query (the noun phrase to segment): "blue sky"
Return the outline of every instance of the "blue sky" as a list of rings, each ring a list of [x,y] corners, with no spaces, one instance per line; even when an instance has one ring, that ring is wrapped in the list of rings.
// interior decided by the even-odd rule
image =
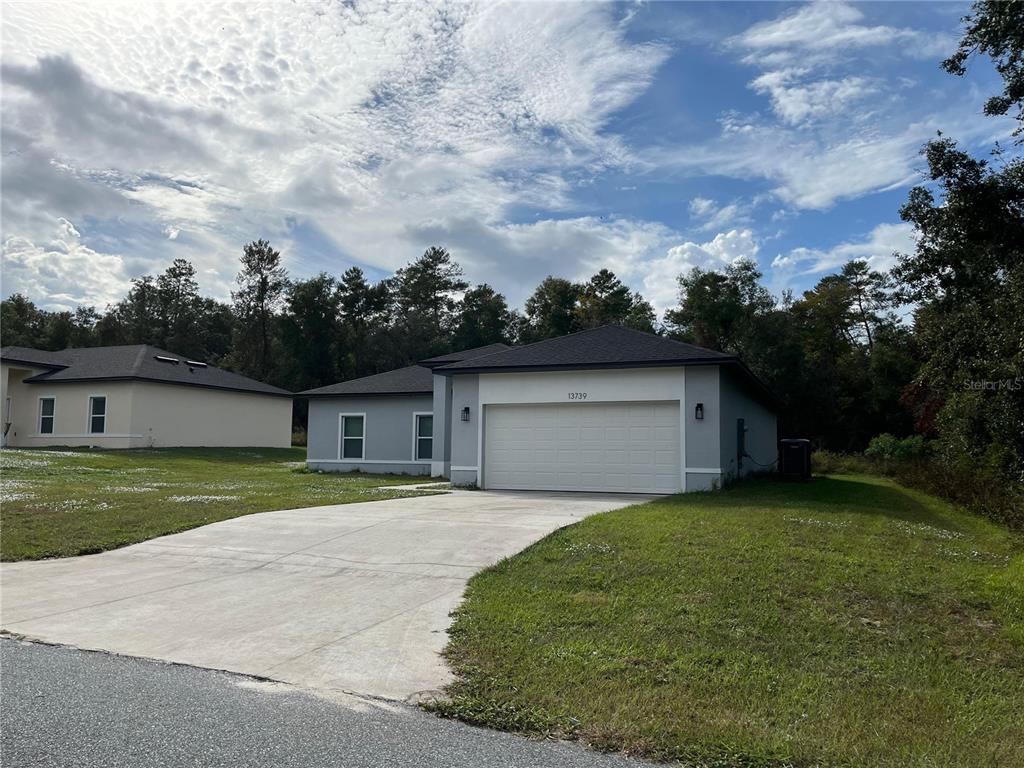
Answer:
[[[945,74],[938,63],[955,48],[965,4],[917,3],[344,4],[313,2],[299,4],[8,4],[3,17],[3,295],[21,291],[48,308],[103,305],[122,296],[131,278],[159,271],[176,256],[196,263],[204,292],[227,299],[243,243],[264,236],[282,251],[294,277],[361,266],[374,278],[384,277],[435,243],[450,248],[473,282],[489,282],[518,306],[547,273],[580,279],[608,266],[663,311],[676,301],[675,276],[695,267],[722,268],[737,258],[756,258],[771,289],[803,291],[850,258],[865,258],[882,270],[892,265],[892,252],[913,248],[913,234],[897,213],[921,170],[920,146],[940,129],[978,152],[1012,132],[1010,121],[983,117],[980,105],[999,85],[989,63],[980,60],[965,79]]]

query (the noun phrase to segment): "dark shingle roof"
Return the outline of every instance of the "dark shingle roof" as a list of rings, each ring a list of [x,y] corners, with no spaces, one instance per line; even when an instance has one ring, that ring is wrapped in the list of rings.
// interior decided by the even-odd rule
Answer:
[[[501,343],[495,343],[489,345],[433,357],[420,361],[421,364],[430,367],[434,367],[440,364],[446,364],[468,360],[506,350],[511,349],[508,345]]]
[[[7,346],[0,349],[0,358],[5,361],[23,363],[39,367],[57,368],[66,367],[68,363],[63,362],[59,352],[54,352],[19,346]]]
[[[734,356],[621,326],[608,325],[501,351],[481,357],[448,364],[437,370],[442,373],[455,373],[512,370],[531,370],[547,368],[607,368],[723,362],[735,360]]]
[[[6,361],[26,363],[55,369],[24,379],[25,383],[56,383],[101,380],[138,380],[280,396],[292,396],[288,391],[247,377],[211,366],[189,365],[187,358],[149,345],[115,346],[65,349],[58,352],[48,352],[21,347],[6,347],[0,350],[0,357]],[[158,360],[157,356],[179,360],[178,364]]]
[[[432,394],[433,388],[432,369],[453,362],[471,359],[509,349],[508,345],[498,343],[447,354],[423,360],[420,364],[304,391],[298,394],[314,397],[394,395],[417,395]]]
[[[773,409],[778,409],[778,399],[736,356],[620,326],[608,325],[445,365],[435,369],[440,374],[487,373],[546,370],[626,368],[690,365],[720,365],[729,369],[754,396]]]
[[[433,390],[433,374],[430,368],[418,365],[408,367],[304,391],[298,394],[313,397],[395,395],[430,395]]]

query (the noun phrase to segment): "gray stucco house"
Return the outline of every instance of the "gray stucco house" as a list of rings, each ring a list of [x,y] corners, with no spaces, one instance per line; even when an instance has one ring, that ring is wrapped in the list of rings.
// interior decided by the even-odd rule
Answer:
[[[728,479],[773,468],[777,455],[776,402],[766,388],[736,357],[620,326],[605,326],[520,347],[497,344],[425,360],[417,365],[307,391],[299,395],[309,397],[308,467],[326,471],[390,472],[450,477],[453,483],[496,489],[662,493],[712,489]]]

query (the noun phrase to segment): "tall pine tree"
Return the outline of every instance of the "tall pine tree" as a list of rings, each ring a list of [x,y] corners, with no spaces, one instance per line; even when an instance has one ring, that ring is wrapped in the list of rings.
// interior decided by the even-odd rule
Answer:
[[[281,262],[281,254],[263,239],[245,244],[241,260],[241,268],[236,278],[236,289],[232,294],[236,326],[233,345],[232,360],[235,368],[246,375],[265,381],[272,379],[274,370],[274,350],[278,342],[278,330],[276,326],[276,313],[282,303],[289,283],[287,272]]]

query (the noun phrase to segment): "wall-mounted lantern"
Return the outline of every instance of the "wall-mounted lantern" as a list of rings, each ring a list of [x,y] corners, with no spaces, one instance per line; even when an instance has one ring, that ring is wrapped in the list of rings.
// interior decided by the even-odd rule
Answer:
[[[470,421],[470,406],[466,406],[462,408],[461,415],[461,421],[466,422]]]
[[[695,409],[695,420],[703,420],[704,416],[704,408],[703,403],[697,403]]]

